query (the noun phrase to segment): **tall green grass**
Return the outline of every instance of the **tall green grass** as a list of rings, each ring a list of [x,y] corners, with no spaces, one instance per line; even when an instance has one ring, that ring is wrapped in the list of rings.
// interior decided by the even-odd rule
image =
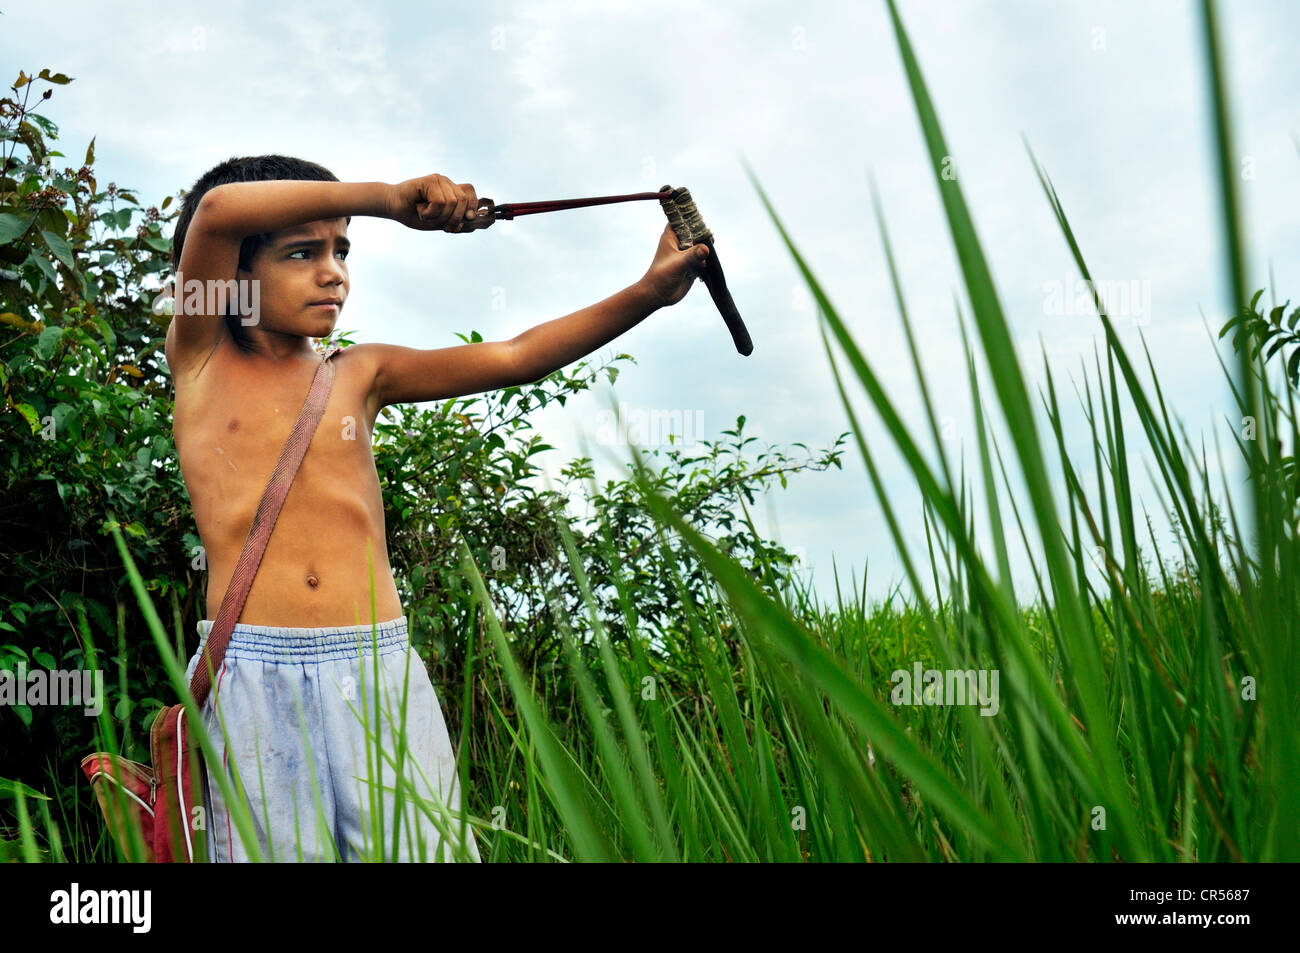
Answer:
[[[458,763],[466,811],[449,822],[474,828],[484,860],[783,861],[1262,861],[1300,859],[1300,774],[1297,535],[1285,485],[1262,476],[1278,465],[1281,405],[1261,362],[1244,356],[1232,377],[1234,440],[1251,477],[1244,499],[1224,482],[1220,507],[1205,456],[1173,424],[1144,338],[1147,383],[1097,297],[1103,345],[1079,399],[1091,446],[1082,459],[1067,452],[1068,422],[1045,358],[1041,421],[959,181],[941,175],[949,150],[904,26],[891,1],[888,8],[965,285],[958,315],[977,430],[981,513],[964,469],[955,475],[940,436],[875,182],[871,196],[926,418],[924,433],[909,428],[753,173],[754,187],[820,308],[818,332],[911,593],[868,606],[864,588],[823,607],[803,584],[780,593],[726,556],[655,492],[648,466],[634,450],[629,467],[664,535],[681,534],[709,571],[703,583],[675,566],[672,580],[682,598],[678,624],[651,631],[639,625],[625,581],[617,592],[628,629],[643,636],[614,643],[593,609],[590,640],[562,625],[567,672],[528,671],[516,657],[467,546],[461,552],[485,652],[468,654]],[[1236,214],[1228,105],[1213,4],[1203,4],[1204,41],[1223,196],[1225,252],[1235,311],[1246,302],[1245,253]],[[985,718],[973,706],[893,705],[891,674],[918,661],[926,668],[998,671],[1000,712]],[[903,530],[851,401],[864,394],[923,495],[928,567],[913,560]],[[1163,556],[1129,471],[1144,454],[1155,463],[1154,487],[1184,541],[1177,567]],[[35,816],[17,790],[25,859],[71,855],[42,800]],[[1082,278],[1092,278],[1057,192],[1030,152],[1030,161]],[[118,536],[128,571],[173,683],[182,694],[181,669]],[[492,685],[487,732],[468,738],[470,684]],[[1037,600],[1019,606],[1010,555],[1018,546],[1028,554]],[[594,606],[568,527],[560,524],[570,569]],[[377,822],[369,857],[380,858],[398,834]],[[1238,416],[1257,420],[1258,440],[1237,439]],[[239,835],[250,844],[252,815],[235,812]],[[1156,552],[1154,570],[1143,560],[1144,539]],[[1011,436],[1006,448],[995,437],[999,422]],[[404,755],[376,751],[395,768]],[[442,820],[441,805],[416,804]],[[1292,411],[1290,446],[1300,445]],[[73,845],[84,856],[104,845]],[[1098,491],[1085,491],[1090,466]]]

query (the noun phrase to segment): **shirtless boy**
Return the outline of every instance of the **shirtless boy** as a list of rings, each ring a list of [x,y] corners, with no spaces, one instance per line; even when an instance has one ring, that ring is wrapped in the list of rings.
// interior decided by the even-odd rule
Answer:
[[[366,853],[372,794],[355,776],[367,777],[366,739],[357,717],[363,680],[372,694],[372,620],[377,622],[380,675],[400,693],[410,659],[406,733],[412,772],[450,812],[443,829],[460,830],[454,756],[440,706],[422,662],[408,646],[407,623],[388,561],[381,492],[370,443],[377,414],[387,404],[439,400],[537,381],[604,345],[653,313],[682,299],[706,265],[703,245],[680,251],[671,228],[665,227],[648,270],[638,282],[589,307],[526,330],[509,340],[425,350],[378,343],[358,343],[334,354],[335,382],[323,415],[284,503],[204,710],[207,728],[219,738],[218,702],[227,736],[222,757],[238,765],[263,855],[280,860],[349,860]],[[208,564],[206,618],[198,623],[201,641],[186,678],[195,668],[250,528],[255,510],[321,361],[311,343],[334,330],[349,293],[347,225],[356,214],[389,218],[417,231],[466,232],[479,202],[474,187],[435,173],[397,183],[340,181],[322,166],[280,155],[229,159],[201,177],[186,197],[174,236],[173,264],[182,280],[164,351],[175,383],[174,440]],[[458,845],[446,843],[422,814],[391,819],[389,795],[383,820],[386,859],[450,859]],[[209,856],[219,863],[248,859],[214,783],[207,785]],[[209,294],[180,299],[193,282],[226,284],[232,279],[258,282],[256,314],[209,310]],[[369,552],[374,556],[375,616],[371,620]],[[405,834],[395,856],[390,849],[394,824]],[[470,860],[480,859],[472,836],[462,849]],[[379,782],[392,787],[391,765]]]

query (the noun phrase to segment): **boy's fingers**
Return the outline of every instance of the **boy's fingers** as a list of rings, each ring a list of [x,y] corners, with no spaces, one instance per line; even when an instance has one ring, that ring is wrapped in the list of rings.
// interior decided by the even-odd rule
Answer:
[[[443,189],[445,214],[439,224],[443,230],[453,233],[461,232],[464,228],[464,220],[467,204],[467,198],[463,187],[444,177],[442,181]]]
[[[456,196],[455,206],[452,212],[452,220],[455,224],[455,231],[459,232],[464,229],[464,219],[467,208],[467,198],[463,190],[458,187],[454,187],[453,190]]]
[[[436,175],[425,181],[420,189],[423,208],[418,209],[420,220],[432,227],[436,227],[438,208],[442,200],[442,195]]]
[[[693,280],[703,278],[707,262],[708,252],[707,246],[700,244],[690,250],[694,253],[692,257],[695,267],[692,269],[693,273]]]
[[[428,207],[421,217],[433,228],[441,227],[445,220],[446,216],[445,210],[448,197],[444,176],[436,175],[429,180],[426,193]]]
[[[444,214],[440,223],[444,227],[452,223],[459,223],[459,202],[461,198],[459,191],[449,179],[443,177],[441,183],[443,195]]]
[[[458,186],[466,198],[467,206],[466,216],[471,219],[475,218],[477,213],[478,199],[473,184],[465,183]]]

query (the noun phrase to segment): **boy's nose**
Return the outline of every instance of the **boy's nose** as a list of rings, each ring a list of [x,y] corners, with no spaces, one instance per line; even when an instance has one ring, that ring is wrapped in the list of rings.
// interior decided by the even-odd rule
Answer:
[[[325,277],[332,283],[337,283],[346,282],[347,278],[347,271],[340,261],[332,259],[325,270]]]

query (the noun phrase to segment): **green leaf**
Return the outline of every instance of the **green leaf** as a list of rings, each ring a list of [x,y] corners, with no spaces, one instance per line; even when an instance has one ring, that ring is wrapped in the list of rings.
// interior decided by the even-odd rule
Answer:
[[[0,778],[0,796],[16,796],[16,790],[21,790],[25,798],[48,801],[49,797],[33,789],[22,782],[5,778]],[[30,725],[30,708],[25,721]]]
[[[51,412],[57,433],[63,433],[69,420],[75,418],[76,414],[76,409],[72,406],[66,403],[57,403]]]
[[[57,285],[57,274],[48,260],[43,256],[38,254],[33,250],[29,254],[25,264],[33,264],[44,274],[51,284]]]
[[[27,420],[34,434],[40,429],[38,420],[38,416],[34,408],[30,405],[26,403],[20,403],[15,405],[20,414]]]
[[[0,213],[0,244],[7,244],[13,241],[23,234],[35,219],[35,215],[24,218],[11,213]]]
[[[1226,335],[1228,331],[1241,322],[1253,316],[1251,312],[1244,310],[1226,322],[1219,333],[1218,338],[1221,339]]]
[[[46,117],[35,113],[28,113],[27,118],[41,127],[48,137],[53,138],[58,138],[58,126]]]
[[[95,139],[93,136],[92,139],[88,146],[85,156],[83,164],[87,166],[93,166],[95,155],[94,151]]]
[[[1259,339],[1259,347],[1262,348],[1269,340],[1278,335],[1284,333],[1280,327],[1266,328],[1261,327],[1260,332],[1256,335]]]
[[[64,237],[48,230],[42,230],[41,234],[53,254],[71,271],[75,271],[75,263],[73,259],[71,248]]]
[[[53,669],[57,667],[56,660],[46,651],[42,649],[35,649],[33,652],[33,659],[43,667],[47,669]]]
[[[103,317],[96,315],[92,320],[105,343],[109,355],[114,354],[116,347],[116,336],[111,327]]]
[[[37,345],[37,350],[42,358],[49,360],[64,332],[63,327],[48,327],[40,334]]]

